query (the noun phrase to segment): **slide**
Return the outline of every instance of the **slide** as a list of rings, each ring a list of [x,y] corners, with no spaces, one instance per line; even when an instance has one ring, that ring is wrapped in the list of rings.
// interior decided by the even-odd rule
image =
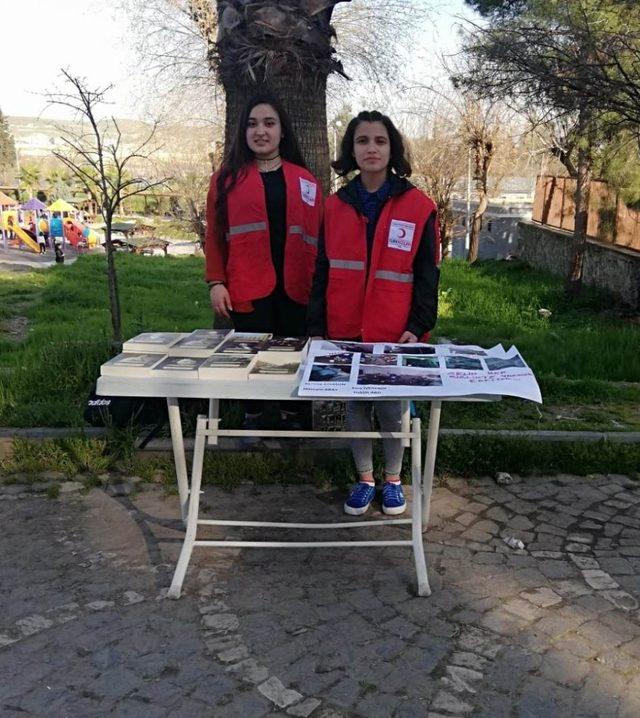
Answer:
[[[37,253],[41,253],[37,242],[32,236],[32,235],[20,227],[15,225],[11,228],[14,232],[16,237],[20,239],[28,248]]]
[[[63,230],[65,239],[75,248],[83,239],[83,227],[77,222],[66,218],[63,223]]]
[[[77,247],[79,243],[83,242],[89,246],[93,246],[97,244],[97,238],[94,232],[77,221],[69,219],[64,219],[63,228],[65,238],[72,246]]]

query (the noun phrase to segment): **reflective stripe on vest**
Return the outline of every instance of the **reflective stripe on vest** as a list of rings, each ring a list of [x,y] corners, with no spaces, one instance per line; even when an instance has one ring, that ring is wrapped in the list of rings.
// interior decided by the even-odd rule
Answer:
[[[406,283],[413,283],[413,273],[402,273],[384,270],[377,270],[373,276],[377,279],[382,279],[399,282]]]
[[[301,226],[294,225],[289,228],[289,233],[294,234],[301,234],[304,242],[316,248],[318,244],[318,239],[306,234]]]
[[[228,232],[226,236],[228,241],[232,236],[249,232],[267,230],[267,222],[255,222],[257,223],[252,223],[240,225],[234,225],[230,227]]]
[[[355,270],[364,270],[366,264],[362,261],[350,260],[330,259],[329,264],[330,268],[335,268]]]

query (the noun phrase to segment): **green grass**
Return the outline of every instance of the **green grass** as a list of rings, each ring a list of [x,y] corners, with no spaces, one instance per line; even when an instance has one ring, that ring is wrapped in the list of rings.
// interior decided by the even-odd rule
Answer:
[[[475,428],[503,428],[575,430],[640,430],[640,327],[635,316],[618,307],[608,295],[586,288],[579,299],[570,302],[565,296],[561,280],[546,273],[534,270],[519,262],[480,262],[473,266],[457,261],[443,265],[439,319],[435,335],[486,346],[501,343],[507,347],[515,343],[534,371],[541,387],[544,403],[542,407],[526,402],[508,399],[496,405],[447,404],[443,413],[443,426]],[[541,307],[553,312],[548,319],[541,317],[538,312]]]
[[[0,426],[82,426],[82,408],[90,387],[98,375],[100,366],[110,355],[111,322],[108,306],[104,255],[81,256],[74,264],[32,273],[0,275],[0,302],[7,315],[25,314],[30,322],[27,337],[20,345],[6,338],[0,339]],[[117,254],[124,337],[130,337],[143,330],[186,331],[211,325],[211,313],[202,272],[202,259],[191,257],[139,257],[127,254]]]
[[[513,399],[483,405],[448,403],[443,412],[443,426],[478,428],[593,430],[640,430],[640,329],[634,318],[617,308],[607,296],[587,289],[575,303],[565,299],[561,280],[517,262],[480,262],[473,266],[457,261],[443,264],[439,321],[434,336],[490,346],[498,342],[517,345],[537,375],[544,398],[543,406]],[[82,406],[102,362],[110,356],[110,329],[104,256],[85,255],[73,264],[32,273],[0,275],[0,321],[22,314],[29,319],[27,336],[19,343],[0,332],[0,426],[82,426]],[[125,338],[145,330],[187,331],[211,325],[211,313],[202,273],[202,257],[143,257],[118,253],[117,258]],[[552,311],[550,319],[543,319],[537,311],[543,307]],[[234,422],[237,411],[231,405],[226,414]]]

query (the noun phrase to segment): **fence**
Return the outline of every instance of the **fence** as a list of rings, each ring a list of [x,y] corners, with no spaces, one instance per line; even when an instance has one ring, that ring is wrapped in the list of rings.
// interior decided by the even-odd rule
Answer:
[[[588,237],[603,243],[634,250],[640,252],[640,212],[627,207],[615,191],[610,188],[606,182],[595,180],[591,182],[587,231]],[[575,220],[575,200],[576,180],[568,177],[541,176],[537,178],[532,217],[533,221],[552,227],[573,232]]]

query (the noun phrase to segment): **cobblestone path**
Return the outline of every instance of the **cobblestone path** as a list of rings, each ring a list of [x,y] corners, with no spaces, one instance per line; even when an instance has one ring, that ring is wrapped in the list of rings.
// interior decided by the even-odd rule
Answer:
[[[0,716],[180,718],[261,718],[265,716],[297,716],[317,718],[507,718],[639,718],[640,710],[640,484],[624,476],[573,477],[539,477],[500,487],[491,480],[451,480],[435,491],[431,526],[425,537],[433,596],[416,598],[411,549],[226,550],[195,549],[181,600],[165,599],[182,534],[176,499],[152,487],[132,497],[111,498],[101,491],[62,494],[58,500],[21,492],[20,487],[0,486],[0,512],[3,530],[0,540]],[[238,515],[265,520],[340,520],[342,497],[303,487],[245,487],[232,493],[206,488],[202,503],[228,519]],[[367,537],[398,537],[408,529],[386,527],[367,530]],[[216,528],[210,536],[257,536],[253,531]],[[502,541],[506,535],[522,539],[525,550],[513,550]],[[294,538],[302,533],[269,531],[259,537]]]

